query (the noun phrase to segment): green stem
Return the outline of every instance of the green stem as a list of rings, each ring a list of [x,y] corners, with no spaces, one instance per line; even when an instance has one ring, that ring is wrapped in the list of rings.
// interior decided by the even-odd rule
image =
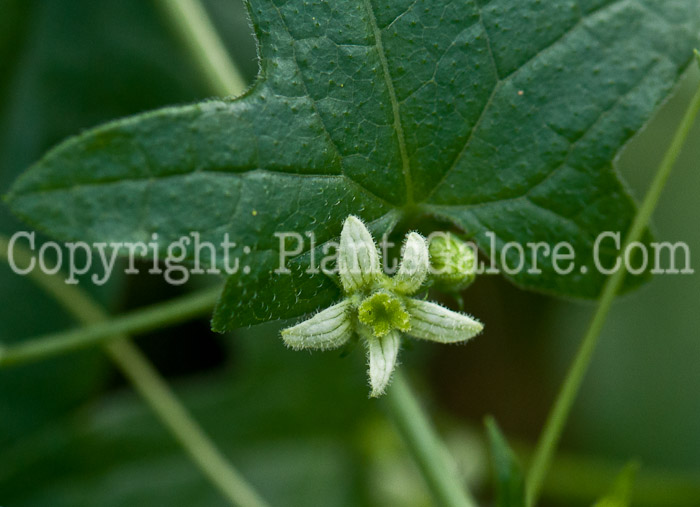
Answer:
[[[242,86],[219,78],[218,75],[227,74],[226,69],[235,69],[222,44],[210,42],[209,37],[218,41],[216,34],[200,4],[194,0],[158,0],[191,52],[193,56],[207,73],[212,89],[220,93],[240,93]],[[406,429],[403,433],[406,438],[411,439],[408,446],[416,450],[415,457],[422,463],[421,468],[431,488],[448,505],[470,506],[475,504],[466,498],[465,494],[449,473],[443,473],[446,467],[441,464],[444,458],[439,456],[435,450],[440,444],[407,387],[400,378],[396,380],[398,394],[392,397],[396,402],[390,405],[397,407],[397,415],[408,410],[420,415],[419,422],[412,425],[398,425]],[[407,421],[398,416],[397,420]],[[196,22],[191,27],[193,17]]]
[[[208,478],[229,499],[232,504],[244,507],[264,507],[266,504],[227,460],[203,431],[176,397],[162,378],[138,349],[127,338],[120,338],[106,345],[107,352],[161,420]]]
[[[623,282],[626,272],[624,268],[620,268],[607,279],[603,289],[599,304],[546,422],[545,426],[537,445],[527,481],[527,506],[532,507],[536,503],[541,487],[547,473],[570,411],[581,385],[599,338],[601,330],[615,297]],[[622,247],[622,251],[631,243],[640,240],[659,199],[664,186],[690,132],[696,117],[700,111],[700,89],[698,89],[674,136],[673,140],[661,163],[652,183],[636,215]]]
[[[97,343],[112,336],[112,341],[105,344],[106,351],[212,483],[235,505],[250,507],[261,507],[266,505],[218,450],[181,404],[155,369],[123,333],[143,331],[199,315],[211,309],[218,295],[212,290],[149,308],[109,322],[106,312],[85,292],[76,286],[66,285],[60,275],[47,275],[35,269],[30,277],[80,321],[89,326],[80,330],[51,336],[7,350],[0,349],[0,364],[17,363]],[[200,68],[213,91],[221,96],[241,94],[245,88],[245,82],[229,57],[203,6],[196,0],[158,0],[159,5]],[[0,256],[6,260],[7,242],[3,240]]]
[[[134,311],[125,315],[110,319],[89,294],[76,285],[67,285],[60,274],[50,276],[34,268],[26,275],[31,279],[79,320],[86,325],[78,329],[49,334],[12,346],[0,346],[0,367],[17,365],[76,350],[102,344],[114,339],[115,335],[126,334],[131,335],[145,332],[192,319],[207,314],[215,304],[221,289],[217,287],[207,289]],[[20,245],[14,244],[11,254],[15,265],[24,272],[31,265],[32,252]],[[10,244],[7,238],[0,234],[0,261],[8,262]]]
[[[148,361],[123,333],[144,331],[195,316],[211,309],[217,294],[211,290],[136,312],[108,323],[106,313],[87,293],[75,286],[66,285],[60,276],[51,276],[35,270],[30,276],[80,321],[89,326],[81,330],[54,335],[18,347],[0,351],[0,362],[7,364],[29,360],[93,344],[112,337],[112,341],[104,345],[111,357],[204,473],[234,505],[257,507],[266,505],[256,493],[226,460],[191,417]],[[229,57],[203,6],[196,0],[158,0],[158,4],[202,71],[213,92],[223,96],[241,94],[245,88],[245,82]],[[7,251],[5,240],[0,257]]]
[[[262,507],[266,505],[216,448],[137,347],[132,344],[127,335],[131,331],[144,331],[200,315],[211,309],[218,293],[211,289],[136,312],[110,321],[106,312],[89,294],[77,285],[67,285],[61,273],[50,275],[34,268],[28,275],[32,280],[86,327],[72,332],[60,333],[12,347],[0,349],[0,365],[16,364],[85,346],[103,343],[108,354],[147,402],[151,408],[213,484],[235,505],[247,507]],[[28,266],[31,259],[31,252],[22,247],[15,245],[12,253],[15,264],[22,269]],[[8,240],[0,235],[0,260],[8,261]]]
[[[198,0],[155,0],[158,6],[184,46],[189,52],[192,59],[200,68],[209,86],[214,93],[221,96],[240,95],[246,88],[246,82],[237,68],[230,58],[205,9]]]
[[[387,397],[388,405],[401,437],[418,465],[430,491],[438,505],[449,507],[475,507],[476,503],[469,495],[464,487],[460,484],[455,467],[447,450],[443,444],[402,374],[397,371]]]
[[[16,345],[0,349],[0,367],[14,366],[81,349],[105,344],[116,339],[116,335],[123,334],[135,335],[182,322],[208,314],[214,306],[221,290],[218,286],[145,308],[136,310],[121,316],[109,319],[91,319],[93,323],[77,329],[48,334]],[[76,292],[82,293],[82,291],[69,290],[74,287],[66,286],[67,290],[76,301]],[[86,305],[77,310],[85,312]],[[47,287],[47,291],[56,292]]]

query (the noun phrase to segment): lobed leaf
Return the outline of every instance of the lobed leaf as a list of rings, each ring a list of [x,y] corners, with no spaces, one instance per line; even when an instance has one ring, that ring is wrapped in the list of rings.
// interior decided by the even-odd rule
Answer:
[[[350,213],[388,228],[401,217],[430,214],[459,226],[485,250],[491,245],[487,232],[493,231],[498,258],[506,242],[569,242],[576,248],[577,268],[567,276],[556,275],[551,258],[537,259],[541,273],[529,272],[531,258],[511,279],[520,286],[566,296],[596,297],[605,278],[593,264],[593,241],[601,231],[627,231],[636,207],[612,168],[621,147],[643,126],[691,61],[700,30],[700,4],[695,0],[559,0],[553,3],[536,0],[391,0],[250,0],[249,10],[259,45],[261,73],[254,87],[243,97],[166,109],[109,124],[60,144],[16,182],[8,199],[13,210],[28,222],[60,238],[94,241],[149,241],[156,231],[162,246],[194,230],[215,243],[228,232],[237,244],[236,256],[247,246],[260,257],[251,265],[251,285],[239,274],[229,280],[214,321],[220,329],[304,313],[332,300],[326,280],[274,282],[271,260],[279,249],[275,231],[315,232],[319,245],[338,236],[342,222]],[[617,253],[606,249],[602,261],[608,266]],[[298,260],[308,259],[308,244]],[[322,295],[315,299],[314,286],[321,287]]]

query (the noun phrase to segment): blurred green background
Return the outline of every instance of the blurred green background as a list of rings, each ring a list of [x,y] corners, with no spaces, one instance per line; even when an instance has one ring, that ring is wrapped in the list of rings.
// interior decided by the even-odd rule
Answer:
[[[143,337],[138,341],[231,460],[274,506],[430,505],[428,494],[387,418],[381,401],[368,400],[362,353],[297,353],[284,348],[277,334],[279,325],[268,325],[226,336],[213,336],[205,319]],[[700,505],[700,274],[662,276],[616,302],[566,433],[561,458],[545,488],[545,505],[588,505],[605,490],[617,470],[631,457],[641,462],[639,505]],[[152,3],[139,0],[0,0],[0,193],[5,193],[14,178],[59,140],[104,121],[170,104],[191,102],[209,96],[205,84]],[[99,351],[89,351],[0,372],[0,506],[226,505]],[[520,291],[499,278],[483,278],[464,294],[466,308],[487,323],[486,333],[464,347],[411,346],[402,359],[460,464],[466,480],[489,502],[488,469],[480,421],[492,413],[526,459],[592,312],[592,304],[561,301]],[[700,249],[700,125],[696,125],[654,216],[657,239],[690,244],[695,270]],[[0,342],[12,343],[74,324],[47,296],[3,265],[0,269]],[[692,70],[649,126],[632,141],[619,160],[619,168],[637,198],[643,195],[693,91],[700,83],[700,71]],[[252,83],[257,69],[254,40],[239,0],[209,0],[204,2],[235,60]],[[115,313],[175,296],[182,291],[150,277],[119,278],[94,293]],[[7,235],[24,228],[4,206],[0,213],[0,232]]]

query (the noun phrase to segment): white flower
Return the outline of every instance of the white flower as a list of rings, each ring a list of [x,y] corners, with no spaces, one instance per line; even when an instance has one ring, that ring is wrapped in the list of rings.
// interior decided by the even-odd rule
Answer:
[[[286,344],[292,348],[331,349],[344,345],[354,336],[358,336],[366,344],[369,366],[369,376],[372,398],[383,394],[396,367],[401,333],[421,339],[442,343],[464,342],[482,331],[484,325],[467,315],[452,311],[434,303],[413,298],[426,280],[430,265],[430,260],[427,242],[420,234],[413,232],[407,235],[399,268],[395,276],[391,278],[382,273],[378,249],[369,231],[358,217],[349,216],[343,224],[338,255],[338,270],[345,297],[342,301],[318,313],[309,319],[282,331],[282,336]]]

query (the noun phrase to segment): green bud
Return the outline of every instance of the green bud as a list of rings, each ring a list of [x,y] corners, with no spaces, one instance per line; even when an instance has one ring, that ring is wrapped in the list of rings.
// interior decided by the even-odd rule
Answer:
[[[447,291],[458,292],[469,286],[475,280],[475,265],[476,261],[474,251],[468,244],[450,233],[436,234],[430,240],[429,249],[432,277],[437,288]]]

